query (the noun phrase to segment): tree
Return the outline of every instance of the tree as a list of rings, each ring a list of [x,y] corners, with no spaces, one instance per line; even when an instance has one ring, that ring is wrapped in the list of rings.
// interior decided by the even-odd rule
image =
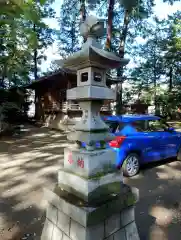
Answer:
[[[21,85],[30,81],[30,75],[33,71],[37,78],[38,65],[38,61],[42,59],[43,56],[40,51],[42,51],[46,48],[48,44],[52,43],[52,39],[50,39],[50,34],[51,30],[48,28],[44,22],[44,17],[50,16],[50,11],[52,15],[53,14],[48,7],[53,1],[40,1],[38,4],[37,1],[5,1],[1,6],[0,13],[1,13],[0,17],[1,21],[0,29],[2,33],[2,37],[0,41],[0,64],[1,78],[0,82],[2,88],[14,85]],[[35,60],[35,49],[37,54]],[[36,25],[36,31],[34,30]],[[43,3],[46,5],[41,5]]]
[[[55,13],[51,6],[54,1],[55,0],[46,0],[43,5],[37,2],[36,1],[32,7],[33,11],[37,13],[38,14],[38,18],[32,18],[32,19],[28,21],[24,21],[24,25],[26,34],[29,36],[29,41],[27,42],[29,50],[30,49],[32,49],[32,68],[31,70],[35,79],[38,79],[39,65],[41,65],[42,60],[46,60],[46,56],[44,54],[45,48],[46,50],[48,46],[52,44],[54,40],[53,36],[55,32],[51,29],[44,23],[44,19],[49,18],[53,18]]]
[[[163,40],[162,46],[161,48],[163,52],[163,60],[165,72],[166,79],[168,84],[168,90],[166,94],[161,96],[160,97],[160,101],[164,107],[165,111],[167,111],[167,114],[172,118],[175,111],[180,107],[181,91],[181,36],[181,12],[179,11],[174,14],[164,21],[165,27],[165,37]]]
[[[113,24],[114,10],[115,0],[109,0],[108,12],[108,16],[107,31],[107,36],[105,46],[106,50],[110,51],[111,49],[111,44],[112,34],[113,28]]]
[[[154,103],[156,111],[158,111],[157,91],[157,87],[159,87],[159,84],[161,80],[162,75],[164,74],[164,70],[162,54],[161,50],[163,35],[163,30],[164,26],[163,26],[161,21],[159,21],[155,16],[154,21],[154,22],[148,29],[148,33],[147,35],[148,39],[145,44],[139,46],[139,48],[138,53],[141,59],[138,67],[133,70],[132,75],[134,77],[141,83],[142,83],[142,89],[140,89],[140,91],[144,90],[144,89],[146,85],[147,90],[147,94],[150,92],[152,96],[152,99],[151,99]],[[149,33],[149,29],[151,29],[151,33]]]
[[[164,65],[166,72],[166,76],[168,77],[169,91],[173,91],[174,85],[178,85],[179,83],[179,78],[181,71],[181,19],[181,12],[179,12],[179,11],[172,15],[174,16],[169,16],[167,20],[164,21],[165,26],[165,30],[166,36],[164,40],[163,39],[162,50],[164,54],[163,57]]]
[[[59,20],[60,29],[58,37],[58,43],[60,56],[64,59],[68,57],[70,55],[79,50],[81,45],[81,38],[79,32],[79,24],[80,20],[79,7],[79,2],[76,0],[74,0],[70,2],[70,0],[65,0],[62,5],[61,7],[60,16],[60,22]],[[81,16],[82,20],[83,20],[85,16],[85,11]],[[82,0],[82,4],[81,7],[84,8],[84,3]],[[83,12],[86,9],[82,9]]]
[[[134,52],[137,56],[138,62],[138,66],[131,71],[131,76],[135,78],[134,85],[134,89],[138,92],[140,97],[143,99],[144,94],[144,100],[150,102],[148,103],[154,102],[157,113],[160,105],[162,108],[163,112],[167,112],[170,117],[172,114],[180,104],[180,93],[181,81],[179,72],[181,72],[181,63],[180,54],[181,50],[180,45],[180,21],[179,23],[180,13],[178,12],[161,21],[155,18],[153,24],[147,27],[147,41],[143,44],[137,47],[137,52],[135,49]],[[168,88],[164,90],[164,94],[160,92],[160,87],[164,84],[168,84]]]
[[[22,2],[21,5],[19,5],[12,1],[6,2],[1,4],[0,15],[1,22],[0,29],[2,36],[0,42],[0,55],[1,87],[6,87],[12,83],[17,85],[19,81],[21,79],[27,80],[28,78],[27,74],[28,70],[28,66],[26,62],[27,58],[27,53],[24,48],[20,47],[24,42],[24,35],[23,30],[21,27],[21,22],[24,16],[29,17],[31,16],[30,6]]]
[[[127,44],[130,40],[131,45],[133,43],[133,39],[137,36],[144,31],[144,25],[147,24],[145,20],[149,17],[152,12],[152,8],[154,4],[153,0],[142,1],[142,0],[137,2],[136,0],[132,1],[128,1],[122,0],[122,3],[125,9],[124,11],[123,24],[121,30],[120,28],[118,53],[121,58],[124,58],[126,50]],[[118,69],[117,74],[118,79],[120,79],[120,84],[118,84],[117,105],[117,112],[119,115],[122,111],[123,99],[122,100],[123,90],[123,76],[124,68],[122,67]],[[139,30],[141,32],[138,32],[138,28]]]

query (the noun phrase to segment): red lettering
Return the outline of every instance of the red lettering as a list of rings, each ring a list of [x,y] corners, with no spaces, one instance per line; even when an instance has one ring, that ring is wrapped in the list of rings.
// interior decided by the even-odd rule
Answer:
[[[82,168],[84,168],[84,160],[82,158],[78,158],[77,163],[78,166]]]
[[[73,162],[72,155],[71,151],[68,155],[68,161],[71,165]]]

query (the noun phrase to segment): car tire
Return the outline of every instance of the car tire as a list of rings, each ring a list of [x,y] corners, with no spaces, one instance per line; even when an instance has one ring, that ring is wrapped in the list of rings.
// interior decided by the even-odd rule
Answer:
[[[126,158],[123,163],[122,166],[123,175],[127,177],[132,177],[134,176],[139,172],[140,168],[140,158],[138,154],[134,153],[130,153]]]
[[[181,161],[181,146],[180,148],[177,155],[177,160],[180,161]]]

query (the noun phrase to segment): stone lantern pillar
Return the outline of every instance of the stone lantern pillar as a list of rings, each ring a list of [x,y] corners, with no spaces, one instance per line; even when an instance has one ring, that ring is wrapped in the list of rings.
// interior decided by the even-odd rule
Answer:
[[[70,57],[64,63],[64,67],[77,71],[77,87],[72,89],[67,90],[67,100],[77,100],[83,110],[83,115],[81,121],[76,124],[75,131],[68,134],[68,139],[73,142],[64,152],[64,166],[59,170],[58,177],[58,183],[53,191],[45,189],[45,196],[49,204],[46,216],[46,220],[42,234],[41,240],[101,240],[105,239],[110,240],[138,240],[139,238],[134,217],[134,205],[136,201],[136,197],[130,187],[124,185],[121,173],[116,169],[115,162],[116,157],[114,151],[110,148],[106,146],[108,141],[114,137],[108,132],[108,126],[101,120],[99,112],[104,99],[108,100],[115,99],[116,95],[114,91],[106,87],[106,71],[110,68],[116,68],[122,65],[126,65],[129,60],[121,59],[112,53],[102,50],[96,39],[103,35],[103,22],[99,21],[94,16],[89,16],[81,26],[81,32],[83,36],[88,36],[86,41],[83,45],[81,50]]]

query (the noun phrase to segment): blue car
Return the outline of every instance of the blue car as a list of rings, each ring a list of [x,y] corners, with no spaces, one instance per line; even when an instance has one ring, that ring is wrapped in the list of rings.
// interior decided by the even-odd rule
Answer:
[[[161,118],[156,116],[148,115],[123,115],[121,116],[113,116],[103,117],[103,119],[109,126],[110,131],[115,135],[115,139],[109,142],[109,146],[115,150],[117,155],[116,160],[117,167],[122,169],[125,176],[131,177],[137,174],[142,164],[169,158],[175,157],[179,160],[181,160],[181,132],[176,131],[172,128]]]

